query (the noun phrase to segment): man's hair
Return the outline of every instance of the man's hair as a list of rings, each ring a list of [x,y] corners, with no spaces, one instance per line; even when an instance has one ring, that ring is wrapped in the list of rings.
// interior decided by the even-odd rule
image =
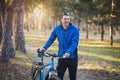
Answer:
[[[70,16],[70,13],[65,11],[66,12],[62,12],[61,16],[67,15],[65,16]]]
[[[60,19],[61,18],[64,16],[70,16],[70,13],[65,11],[66,12],[62,12],[61,15]]]

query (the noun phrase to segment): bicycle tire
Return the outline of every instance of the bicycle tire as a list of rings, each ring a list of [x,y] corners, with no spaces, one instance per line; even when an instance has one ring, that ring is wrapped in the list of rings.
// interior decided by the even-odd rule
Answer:
[[[62,80],[56,75],[51,75],[51,79],[49,80]]]
[[[50,71],[48,77],[49,75],[49,79],[47,80],[61,80],[57,75],[57,74],[56,70],[52,70]]]
[[[53,74],[49,77],[49,73],[47,76],[46,74],[45,80],[61,80],[58,76]]]
[[[40,80],[40,73],[41,73],[39,69],[37,68],[35,69],[34,69],[32,77],[32,80]]]

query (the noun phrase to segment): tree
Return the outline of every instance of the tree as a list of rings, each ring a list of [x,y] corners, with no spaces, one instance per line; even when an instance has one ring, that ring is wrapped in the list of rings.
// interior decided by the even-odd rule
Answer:
[[[94,0],[80,0],[76,2],[78,4],[74,6],[77,7],[75,11],[75,13],[77,13],[78,18],[78,22],[81,20],[85,22],[86,26],[86,39],[89,39],[89,35],[88,37],[89,31],[88,33],[89,29],[88,30],[89,23],[92,23],[88,21],[92,21],[91,20],[94,15],[94,13],[93,9],[94,11],[96,6]],[[79,6],[78,7],[78,5],[79,5]],[[79,19],[80,18],[82,19]]]
[[[8,2],[10,1],[6,1],[6,2],[3,0],[3,1],[5,5],[4,4],[5,9],[4,12],[5,10],[5,15],[2,17],[4,18],[3,21],[4,19],[3,24],[3,37],[2,48],[1,61],[4,62],[10,62],[10,57],[13,57],[11,58],[15,57],[15,53],[13,44],[12,35],[12,22],[14,11],[14,7],[16,0],[12,1]]]
[[[1,45],[2,35],[2,27],[1,18],[0,20],[0,43]]]
[[[95,24],[100,26],[101,28],[101,41],[105,40],[104,39],[104,27],[105,25],[109,25],[109,20],[111,19],[107,16],[111,13],[110,12],[111,9],[110,4],[112,2],[108,1],[110,2],[103,0],[99,0],[95,3],[98,4],[96,6],[95,15],[93,20]]]
[[[15,38],[15,49],[21,52],[26,53],[25,44],[24,34],[23,30],[24,26],[23,24],[24,14],[24,4],[25,0],[18,0],[16,4],[17,4],[16,15],[17,13],[17,19],[16,17],[17,25],[16,23],[17,27],[16,25]]]
[[[3,26],[2,22],[3,24],[3,18],[4,14],[5,10],[4,12],[5,8],[4,3],[5,5],[4,0],[1,0],[0,3],[0,45],[2,40],[2,34],[3,30],[2,27],[3,29],[2,24]]]
[[[120,25],[120,20],[119,22],[120,16],[120,0],[112,0],[111,3],[111,18],[110,31],[110,45],[113,45],[113,27],[118,26]]]

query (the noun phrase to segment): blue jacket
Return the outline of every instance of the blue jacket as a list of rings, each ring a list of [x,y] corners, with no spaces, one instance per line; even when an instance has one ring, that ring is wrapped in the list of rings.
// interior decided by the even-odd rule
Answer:
[[[66,53],[69,53],[70,54],[70,58],[75,58],[77,55],[77,48],[79,41],[79,31],[75,26],[70,23],[70,24],[66,30],[63,29],[62,25],[57,25],[52,32],[50,37],[46,43],[44,47],[46,49],[48,49],[54,41],[56,39],[56,37],[59,43],[59,49],[58,54],[59,56],[63,56],[65,52]]]

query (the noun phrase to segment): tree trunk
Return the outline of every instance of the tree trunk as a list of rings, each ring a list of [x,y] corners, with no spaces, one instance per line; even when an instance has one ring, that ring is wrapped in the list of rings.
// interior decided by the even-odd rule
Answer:
[[[101,41],[105,40],[104,39],[104,27],[102,23],[101,25]]]
[[[89,34],[88,29],[88,18],[86,16],[86,40],[90,39],[88,37],[88,32]]]
[[[17,25],[15,37],[15,49],[21,52],[26,53],[25,44],[24,33],[23,29],[24,25],[23,26],[24,12],[24,1],[26,0],[18,0],[17,2],[18,6],[17,4],[18,8],[17,13]]]
[[[80,19],[78,19],[78,28],[80,31]]]
[[[3,41],[2,46],[2,50],[1,54],[2,52],[1,57],[2,62],[10,62],[9,58],[12,57],[12,58],[15,57],[14,46],[13,45],[13,41],[11,37],[12,37],[12,22],[13,16],[14,12],[13,14],[14,10],[13,12],[13,6],[9,5],[7,5],[5,9],[5,13],[3,27],[4,27],[3,32]]]
[[[113,19],[111,19],[110,32],[110,45],[113,45]]]
[[[2,0],[0,2],[0,43],[1,45],[2,38],[3,26],[3,19],[4,21],[3,17],[4,19],[5,9],[5,2],[6,1]]]
[[[2,26],[1,17],[1,13],[0,16],[0,43],[1,45],[2,35]]]
[[[111,7],[111,18],[110,31],[110,45],[113,45],[113,17],[114,19],[112,12],[113,14],[114,4],[114,0],[112,0]]]

